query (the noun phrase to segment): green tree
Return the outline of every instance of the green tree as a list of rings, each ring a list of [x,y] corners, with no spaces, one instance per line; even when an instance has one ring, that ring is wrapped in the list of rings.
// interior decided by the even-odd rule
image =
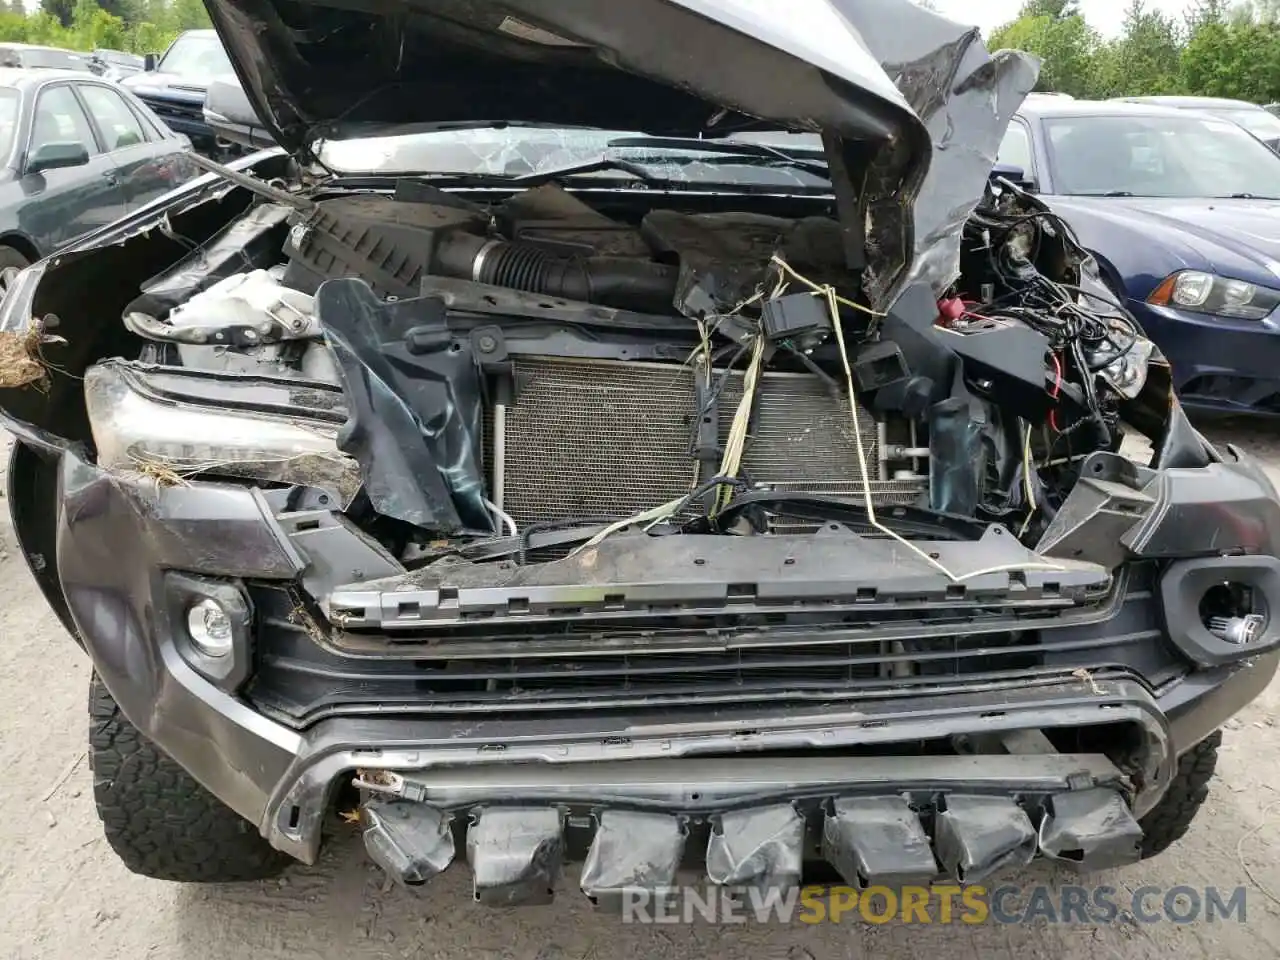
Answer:
[[[1202,22],[1193,29],[1180,54],[1180,67],[1183,84],[1186,89],[1202,95],[1229,97],[1265,103],[1280,99],[1280,24],[1273,20],[1257,19],[1252,11],[1248,17],[1233,16],[1227,20]]]
[[[1038,55],[1043,63],[1036,90],[1069,93],[1074,96],[1088,96],[1090,90],[1093,55],[1098,43],[1097,35],[1079,14],[1070,13],[1060,18],[1047,12],[1033,16],[1024,16],[996,30],[990,38],[989,46],[993,48],[1019,49]],[[1057,0],[1038,0],[1044,5],[1066,7]],[[1029,2],[1027,9],[1036,5]]]
[[[75,0],[40,0],[40,7],[43,12],[55,18],[62,27],[70,26]]]
[[[28,22],[25,13],[20,14],[7,9],[0,12],[0,41],[9,42],[23,42],[27,40],[27,34]]]
[[[70,31],[76,47],[86,50],[102,48],[118,49],[123,48],[126,42],[125,22],[119,17],[111,14],[94,0],[77,0],[73,13]]]
[[[211,20],[202,0],[171,0],[169,7],[173,28],[179,30],[206,28],[211,27]]]
[[[1063,20],[1080,15],[1079,0],[1026,0],[1019,12],[1019,19],[1025,18],[1048,17],[1054,20]]]
[[[1125,96],[1176,93],[1183,89],[1179,30],[1173,19],[1156,10],[1148,9],[1145,0],[1130,0],[1120,38],[1099,51],[1095,63],[1095,96]]]
[[[143,21],[134,25],[127,37],[127,49],[140,54],[155,53],[162,54],[172,40],[172,34],[167,33],[155,23]]]

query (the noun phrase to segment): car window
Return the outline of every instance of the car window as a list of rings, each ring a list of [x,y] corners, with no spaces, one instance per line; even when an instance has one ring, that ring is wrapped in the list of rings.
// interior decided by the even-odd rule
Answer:
[[[1030,138],[1027,130],[1021,123],[1014,121],[1008,129],[1000,146],[997,157],[997,163],[1020,168],[1028,175],[1033,174],[1033,164]]]
[[[84,144],[91,156],[100,153],[88,119],[69,85],[63,84],[44,89],[37,100],[30,146],[32,152],[45,144],[61,142],[78,142]]]
[[[11,88],[0,88],[0,158],[8,158],[11,153],[17,129],[21,99],[19,92]]]
[[[1231,122],[1182,113],[1177,115],[1102,115],[1046,118],[1047,145],[1054,173],[1055,192],[1070,195],[1206,198],[1241,196],[1280,198],[1280,156]]]
[[[143,143],[148,139],[137,117],[117,92],[102,86],[85,84],[81,86],[80,90],[90,113],[104,136],[107,150],[112,151]]]
[[[1271,140],[1280,139],[1280,120],[1261,108],[1257,109],[1225,109],[1212,111],[1215,115],[1238,124],[1262,140]]]
[[[64,69],[87,71],[89,67],[86,59],[69,52],[53,49],[34,49],[23,51],[22,58],[26,67]]]
[[[161,73],[172,73],[180,76],[201,79],[211,79],[215,77],[235,75],[227,54],[215,34],[198,34],[188,33],[178,37],[165,54],[157,68]]]
[[[142,108],[135,102],[130,104],[134,114],[142,125],[147,134],[147,139],[151,141],[160,141],[171,135],[147,114],[146,110]]]

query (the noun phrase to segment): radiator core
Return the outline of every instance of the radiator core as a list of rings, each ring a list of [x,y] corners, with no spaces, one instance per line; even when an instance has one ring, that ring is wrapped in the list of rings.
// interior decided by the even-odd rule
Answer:
[[[496,501],[520,524],[584,517],[622,517],[636,514],[689,493],[698,478],[691,449],[697,408],[694,372],[688,365],[523,357],[514,362],[515,401],[509,406],[490,409],[485,441]],[[819,377],[809,374],[766,372],[761,380],[741,474],[755,484],[786,490],[862,498],[862,477],[847,400],[837,401]],[[878,480],[877,424],[869,414],[859,409],[859,425],[876,503],[911,503],[925,487],[924,479],[885,481]],[[717,401],[720,444],[724,443],[743,391],[743,373],[731,372]]]

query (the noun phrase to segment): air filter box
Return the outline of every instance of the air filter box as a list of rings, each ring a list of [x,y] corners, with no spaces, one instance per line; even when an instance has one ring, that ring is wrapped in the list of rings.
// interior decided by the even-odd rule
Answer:
[[[385,196],[365,194],[320,200],[313,212],[292,221],[284,251],[289,261],[284,284],[311,294],[326,280],[339,277],[357,277],[367,282],[379,297],[411,298],[418,296],[421,279],[427,273],[441,239],[457,230],[484,236],[488,220],[483,211],[464,202],[420,202]]]

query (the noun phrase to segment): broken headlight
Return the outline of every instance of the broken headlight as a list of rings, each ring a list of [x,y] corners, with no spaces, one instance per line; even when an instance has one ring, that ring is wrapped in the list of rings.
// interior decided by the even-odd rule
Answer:
[[[90,367],[85,374],[85,398],[99,466],[107,469],[134,470],[174,482],[193,475],[219,476],[294,484],[330,491],[345,508],[361,485],[358,464],[336,448],[336,425],[249,409],[242,410],[199,403],[193,396],[178,397],[161,391],[143,368],[121,361],[110,361]]]
[[[1240,280],[1223,277],[1200,271],[1184,270],[1171,275],[1162,282],[1148,298],[1149,303],[1205,314],[1244,319],[1261,319],[1271,314],[1280,304],[1280,291]]]

